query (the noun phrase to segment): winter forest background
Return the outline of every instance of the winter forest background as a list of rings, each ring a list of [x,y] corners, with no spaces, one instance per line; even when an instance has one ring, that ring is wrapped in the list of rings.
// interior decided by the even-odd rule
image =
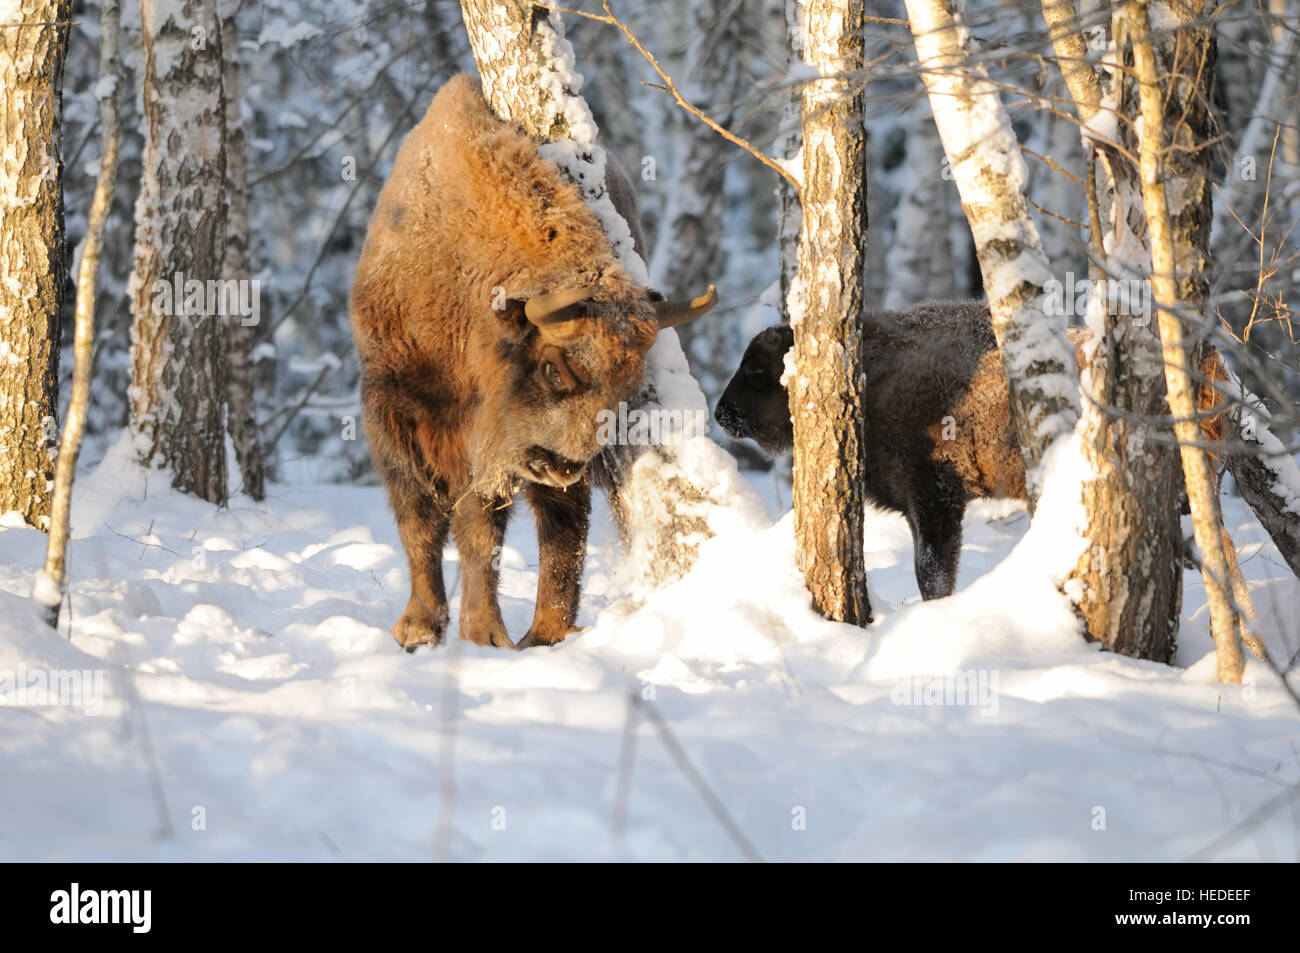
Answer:
[[[397,149],[436,91],[452,74],[476,71],[456,1],[237,4],[239,59],[245,74],[239,109],[247,141],[251,272],[262,280],[262,321],[254,330],[260,421],[271,445],[267,459],[274,479],[303,474],[320,481],[371,479],[365,439],[342,440],[341,417],[358,414],[358,370],[347,321],[347,293],[369,216]],[[648,265],[655,287],[682,291],[717,283],[722,318],[682,328],[682,345],[712,407],[754,332],[778,320],[780,198],[777,175],[681,110],[655,83],[657,78],[642,56],[606,25],[571,16],[565,24],[602,138],[633,178],[651,255]],[[981,296],[982,290],[969,232],[914,65],[915,53],[905,25],[877,25],[868,28],[869,237],[868,306],[902,307],[923,300]],[[694,105],[769,153],[798,122],[785,109],[800,69],[791,67],[783,0],[669,0],[614,5]],[[988,63],[1006,92],[1030,174],[1029,195],[1048,213],[1034,212],[1049,258],[1060,272],[1087,275],[1086,234],[1076,224],[1088,219],[1076,178],[1084,174],[1077,122],[1049,106],[1065,96],[1060,74],[1041,59],[1051,53],[1038,4],[974,2],[967,9],[973,30],[1016,52]],[[1238,199],[1262,204],[1272,151],[1271,134],[1238,147],[1253,115],[1285,125],[1273,159],[1271,200],[1296,208],[1300,200],[1300,152],[1294,60],[1273,63],[1286,78],[1267,103],[1259,98],[1270,71],[1261,57],[1276,41],[1286,4],[1225,5],[1218,18],[1219,144],[1215,172]],[[88,425],[88,463],[128,421],[130,316],[127,295],[143,127],[139,119],[139,9],[124,5],[123,55],[130,95],[123,100],[121,169],[105,244],[97,305],[96,388]],[[84,232],[97,151],[98,5],[76,3],[65,77],[67,233],[72,248]],[[1261,252],[1229,218],[1223,240],[1238,251],[1215,287],[1215,304],[1238,335],[1250,321]],[[1299,398],[1296,340],[1288,324],[1271,321],[1266,307],[1249,336],[1249,349]],[[1297,307],[1296,258],[1300,237],[1284,224],[1268,236],[1268,296]],[[1289,436],[1295,415],[1275,401],[1274,431]],[[885,0],[870,15],[902,19],[903,3]],[[737,446],[743,465],[765,467],[757,453]],[[1271,394],[1245,366],[1239,370],[1257,393]]]
[[[138,231],[146,149],[141,3],[121,5],[121,153],[99,261],[87,436],[75,484],[65,588],[43,594],[47,517],[12,511],[0,523],[0,750],[10,768],[0,791],[0,856],[24,858],[267,859],[1294,859],[1300,856],[1300,754],[1295,750],[1300,619],[1300,353],[1291,319],[1300,307],[1300,25],[1298,0],[1235,0],[1209,5],[1215,48],[1203,140],[1211,153],[1206,307],[1216,348],[1268,413],[1238,393],[1230,421],[1273,496],[1244,500],[1232,469],[1219,496],[1236,587],[1211,596],[1197,514],[1178,517],[1182,464],[1166,439],[1159,486],[1152,444],[1104,469],[1078,436],[1091,423],[1129,448],[1124,412],[1082,403],[1038,421],[1048,489],[1020,500],[980,499],[968,507],[954,596],[921,601],[906,519],[862,504],[860,485],[828,502],[805,494],[789,454],[775,463],[715,426],[702,438],[625,495],[646,508],[629,534],[606,496],[596,496],[578,627],[561,645],[512,653],[459,640],[405,655],[388,632],[411,592],[407,561],[361,425],[360,369],[347,311],[366,228],[401,143],[451,76],[477,72],[461,10],[506,10],[485,0],[211,0],[193,7],[221,26],[227,73],[201,62],[209,106],[226,89],[225,176],[206,195],[226,195],[226,248],[261,285],[256,324],[228,328],[236,363],[206,427],[236,474],[239,423],[250,413],[265,460],[264,488],[233,479],[208,495],[142,466],[132,419],[132,338],[149,319],[130,277],[159,217]],[[680,108],[653,67],[609,22],[562,14],[601,140],[633,180],[647,242],[650,285],[674,297],[717,285],[719,307],[676,333],[711,409],[755,333],[783,320],[800,266],[799,204],[820,200]],[[857,86],[865,89],[866,309],[984,296],[991,240],[977,247],[933,116],[907,17],[951,11],[943,2],[887,0],[869,6]],[[1162,17],[1171,3],[968,0],[964,70],[987,70],[1012,126],[1003,152],[1024,159],[1029,212],[1073,326],[1085,321],[1073,282],[1095,273],[1084,139],[1044,12],[1078,13],[1087,64],[1101,72],[1109,28],[1137,8]],[[609,4],[693,105],[792,174],[816,109],[801,114],[800,94],[815,85],[797,0],[614,0]],[[61,88],[61,182],[66,235],[58,422],[68,419],[77,274],[101,161],[100,2],[73,2]],[[843,575],[870,587],[872,622],[823,609],[803,564],[810,517],[848,541]],[[514,638],[528,629],[541,562],[531,518],[517,515],[499,551],[501,613]],[[1157,360],[1112,365],[1094,378],[1163,401],[1157,332],[1131,333],[1118,313],[1096,314],[1114,332],[1111,353]],[[82,673],[98,687],[74,704],[13,701],[14,672]],[[824,406],[795,419],[795,461],[813,445],[838,450],[852,414],[826,412],[827,432],[804,431]],[[1023,354],[1060,409],[1080,391],[1047,357],[1062,335]],[[1107,133],[1137,152],[1135,82],[1114,106],[1125,128],[1089,128],[1090,152]],[[36,388],[10,321],[0,392]],[[1086,546],[1109,528],[1110,500],[1138,502],[1113,549]],[[1103,202],[1110,263],[1142,260]],[[213,339],[162,357],[182,379],[214,352]],[[37,473],[0,455],[0,486],[31,489]],[[463,566],[447,546],[449,618],[458,623]],[[1160,37],[1163,63],[1177,34],[1208,50],[1195,16]],[[1131,173],[1115,192],[1142,226],[1142,191]],[[0,28],[35,2],[0,0]],[[831,24],[857,0],[815,4]],[[1265,419],[1277,445],[1244,433]],[[600,16],[599,0],[562,4]],[[951,164],[990,158],[975,147]]]

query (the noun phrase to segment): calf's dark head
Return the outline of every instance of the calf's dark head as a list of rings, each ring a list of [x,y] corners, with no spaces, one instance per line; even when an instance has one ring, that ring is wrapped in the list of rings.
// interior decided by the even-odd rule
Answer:
[[[793,430],[786,389],[781,383],[785,355],[793,346],[793,330],[787,325],[778,325],[761,331],[749,344],[739,367],[715,407],[715,419],[730,436],[737,439],[748,438],[755,440],[766,453],[776,456],[793,447]]]

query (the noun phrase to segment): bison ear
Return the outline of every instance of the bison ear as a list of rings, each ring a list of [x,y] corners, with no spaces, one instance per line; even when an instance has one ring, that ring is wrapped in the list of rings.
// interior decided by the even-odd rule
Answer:
[[[498,315],[501,320],[516,323],[522,323],[526,321],[525,312],[525,301],[521,299],[507,299],[504,308],[498,309]]]
[[[687,301],[662,300],[654,303],[653,307],[661,330],[688,322],[701,316],[713,308],[718,300],[715,285],[710,285],[706,294]]]

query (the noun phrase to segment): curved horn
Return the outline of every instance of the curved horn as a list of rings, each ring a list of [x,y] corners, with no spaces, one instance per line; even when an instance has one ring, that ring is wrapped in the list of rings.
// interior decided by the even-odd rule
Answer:
[[[534,296],[526,301],[524,308],[525,317],[533,324],[540,327],[569,320],[576,314],[574,306],[594,296],[600,290],[596,285],[587,287],[569,288],[546,294]]]
[[[715,285],[710,285],[706,294],[687,301],[660,301],[653,304],[660,329],[672,327],[698,318],[714,307],[718,300]]]

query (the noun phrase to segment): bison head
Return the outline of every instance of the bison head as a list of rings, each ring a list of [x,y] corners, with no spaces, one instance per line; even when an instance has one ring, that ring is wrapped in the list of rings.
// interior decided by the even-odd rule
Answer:
[[[670,301],[640,288],[636,301],[629,301],[625,292],[615,300],[596,285],[562,289],[524,299],[511,299],[502,313],[497,350],[507,369],[503,378],[482,392],[481,420],[491,425],[475,429],[482,435],[478,454],[480,465],[489,451],[496,468],[515,477],[564,489],[581,478],[589,462],[602,450],[597,438],[599,414],[631,398],[643,382],[645,357],[659,331],[700,317],[717,303],[716,291],[712,285],[706,294],[692,300]]]
[[[749,344],[739,367],[719,400],[715,410],[715,418],[727,434],[736,439],[753,438],[765,452],[775,457],[793,446],[793,430],[786,389],[781,383],[784,367],[784,356],[793,346],[793,330],[787,325],[779,325],[760,332]]]

